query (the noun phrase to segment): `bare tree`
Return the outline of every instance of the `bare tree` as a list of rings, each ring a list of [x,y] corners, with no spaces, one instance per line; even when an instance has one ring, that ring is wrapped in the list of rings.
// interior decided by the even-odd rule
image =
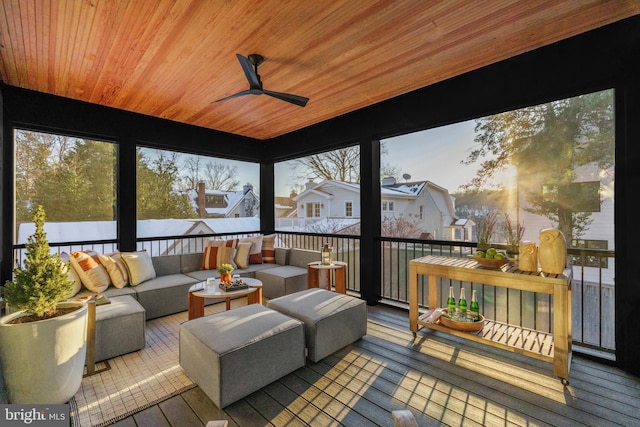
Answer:
[[[205,171],[204,171],[207,188],[222,191],[233,191],[237,189],[241,181],[237,180],[238,170],[237,166],[231,166],[231,165],[218,162],[209,161],[205,166]]]

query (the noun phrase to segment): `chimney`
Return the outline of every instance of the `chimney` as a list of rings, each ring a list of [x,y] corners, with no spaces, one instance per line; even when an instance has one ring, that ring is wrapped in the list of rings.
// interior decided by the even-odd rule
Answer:
[[[307,183],[305,183],[305,190],[307,190],[315,186],[315,181],[314,183],[313,178],[309,178]]]
[[[253,185],[249,183],[248,183],[243,186],[243,194],[247,194],[248,192],[253,190]]]
[[[198,213],[200,218],[206,218],[206,205],[205,186],[204,182],[200,181],[197,185],[197,199]]]

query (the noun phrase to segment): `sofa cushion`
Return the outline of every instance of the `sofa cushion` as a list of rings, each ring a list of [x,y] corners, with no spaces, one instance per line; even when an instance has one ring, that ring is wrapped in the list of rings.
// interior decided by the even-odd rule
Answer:
[[[202,262],[203,255],[202,251],[198,253],[192,253],[184,254],[180,255],[181,273],[185,274],[191,272],[200,270]]]
[[[145,348],[145,309],[129,294],[109,298],[110,304],[96,306],[96,329],[95,356],[97,361],[108,359]]]
[[[175,275],[159,276],[142,283],[135,287],[138,300],[145,309],[147,320],[187,310],[188,308],[188,290],[194,284],[200,281],[183,274],[173,274]]]
[[[181,268],[181,259],[182,259],[180,255],[165,255],[161,256],[152,257],[153,266],[157,276],[163,276],[173,274],[177,274],[182,273]]]
[[[321,260],[321,256],[319,251],[310,250],[304,249],[299,249],[295,248],[291,250],[289,256],[289,265],[306,268],[308,264],[312,262],[316,262]]]

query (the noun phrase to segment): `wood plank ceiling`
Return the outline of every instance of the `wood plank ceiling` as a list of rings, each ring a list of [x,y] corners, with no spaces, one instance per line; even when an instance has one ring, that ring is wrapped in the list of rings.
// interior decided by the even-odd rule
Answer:
[[[361,0],[226,0],[0,0],[0,78],[7,84],[264,140],[296,130],[640,13],[638,0],[446,0],[438,1],[396,0],[381,1]],[[248,84],[235,54],[259,53],[267,58],[259,70],[265,89],[296,94],[311,98],[306,107],[300,107],[266,96],[245,96],[217,103],[211,101],[248,89]]]

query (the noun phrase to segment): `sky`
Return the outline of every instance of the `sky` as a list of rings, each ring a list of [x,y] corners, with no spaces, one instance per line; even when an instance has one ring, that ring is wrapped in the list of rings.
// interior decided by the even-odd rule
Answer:
[[[421,181],[428,180],[446,189],[451,193],[455,192],[459,186],[468,182],[475,176],[479,166],[478,162],[467,166],[460,163],[468,157],[472,149],[479,146],[474,141],[475,120],[472,120],[383,140],[388,152],[381,157],[382,165],[387,164],[398,167],[400,177],[407,173],[411,176],[410,181]],[[277,196],[288,196],[292,189],[292,175],[288,162],[283,162],[275,164],[275,191]]]

